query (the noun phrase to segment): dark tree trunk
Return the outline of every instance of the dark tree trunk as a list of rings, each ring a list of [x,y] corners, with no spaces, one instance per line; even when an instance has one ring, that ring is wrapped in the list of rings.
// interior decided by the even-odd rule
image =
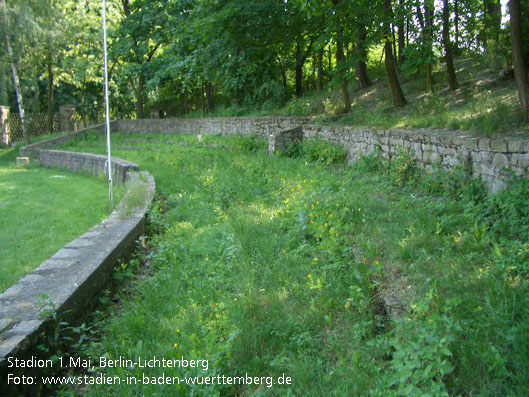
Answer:
[[[314,83],[312,87],[313,88],[315,88],[317,84],[317,56],[316,54],[312,56],[312,66],[311,85],[313,81]]]
[[[402,65],[404,58],[405,38],[404,25],[404,12],[402,12],[399,18],[398,25],[398,55],[397,62],[398,60],[398,65]],[[404,0],[399,0],[399,8],[403,11],[404,9]]]
[[[423,32],[425,27],[424,17],[422,11],[420,3],[420,0],[416,0],[416,12],[419,23],[420,29],[421,27],[421,32]]]
[[[385,42],[384,46],[385,60],[385,68],[388,80],[388,82],[392,92],[394,104],[397,106],[403,106],[407,103],[400,85],[396,71],[395,62],[393,58],[393,53],[392,44],[390,36],[391,32],[390,25],[390,21],[392,18],[393,12],[392,14],[391,0],[384,0],[384,11],[386,19],[384,23],[384,38]]]
[[[454,50],[456,54],[459,54],[459,0],[454,0],[454,28],[455,32],[454,43]]]
[[[372,83],[368,76],[367,71],[367,65],[363,60],[359,60],[355,65],[359,88],[363,89],[368,87],[372,85]]]
[[[48,130],[51,134],[53,131],[53,111],[54,89],[54,84],[53,61],[51,45],[51,42],[48,42],[48,57],[47,61],[48,77]]]
[[[358,60],[355,64],[355,68],[358,81],[358,85],[360,89],[366,88],[372,85],[372,83],[368,76],[367,69],[367,65],[365,61],[367,58],[367,50],[365,47],[365,42],[367,38],[367,34],[365,26],[359,24],[358,28],[359,34],[358,40],[356,45],[356,49]]]
[[[342,79],[341,90],[344,102],[344,110],[346,113],[350,111],[351,107],[350,99],[348,89],[348,83],[347,79],[344,74],[345,74],[344,66],[345,58],[343,48],[343,44],[341,41],[341,37],[344,33],[340,33],[340,36],[337,41],[337,47],[336,56],[337,68],[342,76],[341,81]]]
[[[205,84],[202,84],[201,89],[201,101],[202,111],[205,113],[207,111],[206,104],[206,93]]]
[[[213,88],[213,84],[211,83],[207,83],[206,86],[207,109],[207,112],[212,112],[214,108]]]
[[[303,78],[303,71],[302,56],[301,54],[302,50],[299,41],[296,43],[295,62],[295,93],[298,98],[302,96],[303,90],[302,84]]]
[[[323,85],[323,49],[320,49],[318,53],[317,62],[317,89],[318,91],[322,91]]]
[[[392,47],[393,49],[393,58],[396,60],[398,60],[397,51],[397,47],[395,43],[397,43],[396,39],[395,30],[395,26],[392,22],[391,27],[392,39],[392,43],[394,43]]]
[[[281,61],[280,57],[276,54],[276,58],[278,62],[281,72],[284,89],[286,95],[288,92],[288,87],[286,74],[285,69],[283,66],[283,64]]]
[[[337,69],[340,76],[340,80],[342,81],[341,88],[343,98],[344,102],[344,113],[350,112],[351,106],[348,88],[348,83],[347,78],[345,74],[346,72],[344,62],[345,64],[344,47],[343,49],[344,41],[344,33],[343,28],[340,28],[337,33],[337,46],[336,55]],[[332,0],[333,5],[336,6],[342,1],[340,0]]]
[[[522,22],[520,0],[510,0],[511,37],[512,53],[515,78],[517,87],[519,100],[522,108],[523,116],[526,121],[529,121],[529,84],[527,72],[527,66],[525,62],[523,51],[522,32],[521,24]]]
[[[433,57],[432,51],[433,31],[433,18],[434,6],[433,1],[429,0],[425,0],[425,13],[424,17],[425,24],[424,35],[423,35],[427,49],[427,53],[429,58]],[[426,65],[426,92],[433,92],[434,81],[433,80],[433,66],[431,60],[429,60]]]
[[[187,90],[184,90],[183,95],[183,109],[184,115],[189,113],[188,102],[188,97]]]
[[[145,80],[143,73],[140,73],[138,77],[138,83],[136,97],[136,118],[139,119],[143,119],[144,117],[144,110],[143,91]]]
[[[454,64],[453,57],[452,43],[450,39],[450,9],[449,0],[443,0],[443,26],[442,33],[443,43],[445,51],[445,60],[447,72],[448,82],[451,91],[457,89],[458,85]]]

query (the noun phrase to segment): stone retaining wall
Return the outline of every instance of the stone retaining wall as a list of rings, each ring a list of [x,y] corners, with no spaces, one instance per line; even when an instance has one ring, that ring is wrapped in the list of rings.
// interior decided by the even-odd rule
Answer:
[[[430,170],[437,164],[449,170],[459,166],[466,168],[474,177],[482,179],[490,192],[494,193],[505,187],[507,181],[513,177],[529,177],[529,138],[512,137],[490,138],[466,132],[431,130],[380,130],[364,128],[333,126],[321,126],[313,124],[312,119],[304,117],[262,117],[260,118],[214,118],[192,119],[155,119],[115,121],[111,130],[122,133],[153,133],[190,134],[253,135],[274,139],[286,130],[291,130],[296,127],[301,127],[305,138],[318,137],[344,146],[349,153],[349,162],[354,162],[362,156],[378,151],[382,156],[389,158],[402,151],[408,152],[418,160],[419,164]]]
[[[14,356],[25,359],[39,354],[34,348],[44,332],[53,332],[53,325],[43,317],[39,307],[43,296],[52,302],[57,313],[62,314],[61,321],[77,320],[82,317],[85,309],[90,306],[97,294],[103,289],[112,273],[117,260],[130,252],[139,236],[144,233],[146,211],[154,196],[155,182],[151,175],[145,172],[138,172],[138,165],[114,158],[113,162],[118,176],[116,181],[126,183],[127,187],[125,196],[117,207],[107,219],[67,245],[43,263],[36,269],[0,295],[0,395],[21,395],[34,392],[4,383],[9,372],[15,375],[32,375],[31,370],[7,368],[7,357]],[[31,154],[37,154],[44,165],[61,167],[93,174],[102,171],[101,165],[106,162],[106,157],[89,154],[39,150],[32,150]],[[130,194],[138,195],[138,184],[145,189],[145,201],[137,207],[128,208],[126,203],[138,201],[127,198]]]
[[[317,137],[343,145],[349,153],[349,162],[354,162],[363,155],[373,153],[376,149],[383,157],[390,158],[401,151],[407,151],[418,160],[419,164],[430,170],[436,163],[449,170],[459,166],[466,168],[474,177],[482,179],[490,192],[494,193],[504,188],[507,181],[513,177],[529,177],[529,138],[510,137],[490,138],[466,132],[431,130],[381,130],[351,127],[314,125],[312,117],[271,117],[249,118],[230,117],[226,118],[121,120],[112,122],[111,131],[121,133],[147,133],[187,134],[254,135],[265,138],[278,136],[285,131],[301,126],[305,138]],[[57,138],[53,144],[66,142],[77,134],[81,134],[87,130],[68,136]],[[104,132],[104,125],[89,129]],[[40,144],[36,144],[29,147],[40,148]]]
[[[417,159],[420,165],[429,170],[438,165],[448,170],[460,167],[467,169],[474,177],[482,179],[490,192],[495,193],[505,187],[507,181],[513,177],[529,177],[529,139],[513,138],[488,138],[473,134],[450,131],[426,130],[385,130],[363,129],[348,127],[323,127],[308,125],[304,127],[304,137],[317,137],[342,145],[348,150],[350,162],[354,162],[363,155],[371,154],[377,151],[386,158],[390,158],[402,151],[407,152]]]
[[[308,123],[313,119],[304,117],[267,117],[253,118],[232,117],[228,118],[211,118],[189,119],[153,119],[131,120],[123,120],[115,121],[111,129],[113,131],[123,133],[159,133],[174,134],[229,135],[233,134],[244,135],[255,135],[265,138],[272,133],[297,127]]]

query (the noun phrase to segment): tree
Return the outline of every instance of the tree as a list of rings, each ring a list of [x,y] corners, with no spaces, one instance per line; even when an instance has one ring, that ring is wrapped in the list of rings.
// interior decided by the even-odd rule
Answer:
[[[449,0],[443,0],[443,25],[442,36],[443,44],[445,52],[445,60],[450,91],[457,89],[458,85],[454,64],[453,57],[453,48],[452,43],[450,39],[450,9]]]
[[[385,67],[388,83],[392,92],[393,101],[396,106],[404,106],[407,102],[403,92],[397,75],[395,63],[393,56],[392,40],[391,35],[391,30],[390,26],[393,15],[391,3],[391,0],[384,0],[383,5],[384,19],[383,23],[384,43]]]
[[[358,81],[358,88],[366,88],[372,85],[372,83],[368,76],[366,58],[367,60],[367,30],[364,22],[359,18],[355,25],[357,34],[355,49],[356,60],[355,64],[355,68]]]
[[[154,2],[145,0],[120,0],[123,18],[114,36],[114,44],[111,49],[113,55],[127,64],[130,69],[131,83],[135,84],[136,100],[136,118],[140,119],[144,117],[144,93],[146,81],[146,76],[149,72],[150,63],[158,50],[166,41],[165,28],[167,21],[167,0]]]
[[[343,98],[344,104],[344,109],[345,113],[349,112],[351,108],[351,103],[349,95],[348,86],[348,81],[346,73],[346,69],[344,51],[344,31],[343,24],[341,16],[340,7],[341,0],[332,0],[335,10],[337,16],[336,37],[336,57],[337,69],[338,77],[341,82],[341,90]]]
[[[522,24],[520,0],[510,0],[509,9],[510,7],[511,36],[512,54],[515,78],[517,87],[518,95],[521,106],[524,119],[529,121],[529,83],[527,73],[527,66],[524,57],[522,35]]]
[[[3,27],[7,51],[11,67],[13,82],[16,94],[16,100],[20,118],[21,124],[22,134],[27,144],[29,144],[29,136],[28,136],[25,128],[23,100],[21,90],[17,69],[15,63],[14,53],[11,45],[10,34],[9,34],[11,30],[9,26],[8,19],[7,6],[5,0],[1,0],[0,5],[2,7]]]

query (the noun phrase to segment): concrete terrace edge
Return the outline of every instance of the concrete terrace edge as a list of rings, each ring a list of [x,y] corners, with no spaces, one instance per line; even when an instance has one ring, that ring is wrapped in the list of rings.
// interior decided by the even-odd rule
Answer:
[[[7,369],[7,357],[27,358],[33,356],[35,345],[47,328],[47,319],[42,316],[39,307],[44,296],[52,302],[57,313],[62,313],[61,321],[81,318],[83,311],[106,284],[112,273],[116,262],[132,250],[137,239],[145,230],[145,219],[147,210],[154,196],[155,188],[154,178],[148,172],[140,172],[137,165],[114,157],[112,161],[117,183],[125,183],[127,187],[123,198],[114,211],[101,223],[68,244],[43,263],[36,269],[0,295],[0,391],[7,386],[3,383],[7,378],[8,373],[17,373],[16,369]],[[105,171],[106,156],[49,150],[41,149],[52,145],[45,141],[33,145],[30,149],[22,148],[21,152],[32,157],[44,166],[64,168],[96,176]],[[134,208],[127,208],[128,195],[137,194],[137,185],[142,185],[145,190],[145,199],[142,204]]]

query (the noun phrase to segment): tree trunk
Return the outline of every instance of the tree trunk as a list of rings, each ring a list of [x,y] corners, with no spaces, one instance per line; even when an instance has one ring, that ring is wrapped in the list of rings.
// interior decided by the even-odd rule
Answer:
[[[458,85],[453,58],[452,44],[450,40],[450,11],[449,0],[443,0],[443,22],[442,35],[443,43],[445,51],[445,60],[447,72],[448,82],[451,91],[457,89]]]
[[[454,43],[454,50],[456,54],[459,54],[459,0],[454,0],[454,28],[455,32]]]
[[[144,108],[143,95],[143,91],[145,80],[143,73],[140,73],[138,77],[138,83],[136,97],[136,118],[139,119],[143,119],[144,117]]]
[[[425,0],[425,11],[424,16],[425,24],[424,35],[423,35],[427,49],[427,55],[429,59],[426,65],[426,92],[433,92],[433,87],[434,83],[433,78],[433,66],[431,61],[431,57],[433,56],[432,52],[433,30],[432,32],[433,22],[433,6],[434,8],[433,1],[429,0]]]
[[[404,19],[405,19],[403,11],[404,9],[404,0],[399,0],[399,9],[400,7],[402,13],[399,17],[398,26],[398,57],[397,59],[398,65],[402,65],[404,58],[405,39],[404,26]]]
[[[350,99],[348,89],[348,83],[346,75],[345,65],[344,46],[344,31],[341,26],[338,30],[336,43],[337,47],[336,54],[336,60],[337,70],[340,76],[341,81],[342,79],[341,89],[344,102],[344,112],[347,113],[350,111],[351,107]],[[342,1],[340,0],[332,0],[333,5],[336,6]]]
[[[356,45],[356,49],[358,60],[355,64],[355,68],[358,81],[358,87],[362,89],[366,88],[372,85],[372,83],[368,76],[367,71],[367,65],[365,61],[367,58],[367,51],[365,47],[365,42],[367,38],[367,34],[365,26],[359,24],[358,29],[359,33],[359,37]]]
[[[372,85],[372,83],[368,76],[367,71],[367,65],[363,60],[359,60],[355,65],[356,72],[358,80],[358,84],[359,88],[363,89],[368,87]]]
[[[390,36],[391,35],[390,22],[393,12],[392,14],[391,0],[384,0],[384,11],[386,19],[384,23],[384,38],[385,42],[384,46],[385,58],[385,68],[388,80],[388,82],[392,92],[394,104],[397,106],[403,106],[407,103],[400,85],[396,71],[395,62],[393,58],[393,53],[392,44]]]
[[[317,61],[317,56],[316,54],[312,56],[312,67],[311,84],[311,86],[313,81],[314,83],[315,84],[311,87],[314,88],[315,88],[317,84]]]
[[[286,73],[280,58],[276,53],[276,58],[278,62],[281,72],[285,94],[289,93],[288,92],[288,87]]]
[[[303,87],[302,86],[303,76],[303,72],[302,51],[299,39],[296,44],[295,59],[295,93],[298,98],[302,96]]]
[[[183,109],[184,115],[188,114],[189,113],[188,102],[188,98],[187,89],[185,89],[183,93]]]
[[[519,99],[522,109],[523,116],[526,121],[529,121],[529,84],[527,72],[527,67],[524,58],[522,41],[521,16],[521,11],[520,0],[510,0],[511,37],[513,64],[515,77]]]
[[[205,90],[206,92],[205,86],[206,85],[202,84],[201,89],[201,99],[202,111],[205,113],[207,111],[206,106],[206,97]]]
[[[348,89],[348,83],[347,79],[345,75],[344,64],[345,60],[343,46],[343,42],[340,40],[343,36],[343,30],[339,35],[337,42],[336,61],[337,65],[337,69],[342,76],[341,77],[342,82],[341,86],[341,90],[344,102],[344,112],[347,113],[351,110],[351,106],[349,94]]]
[[[6,84],[5,71],[4,66],[1,62],[0,65],[0,106],[5,106],[7,103],[7,99]]]
[[[213,84],[211,83],[207,83],[206,88],[207,108],[207,110],[208,112],[212,112],[214,107],[213,96]]]
[[[317,62],[317,89],[318,91],[322,91],[323,85],[323,49],[320,49],[318,53]]]
[[[391,26],[392,42],[393,44],[394,42],[393,47],[392,45],[393,51],[393,57],[396,61],[398,59],[397,52],[396,44],[395,43],[397,43],[396,39],[395,30],[395,26],[392,22]]]
[[[53,110],[54,88],[54,82],[53,63],[52,65],[53,60],[51,44],[51,40],[48,40],[48,60],[47,64],[48,72],[48,130],[51,134],[53,131]]]
[[[7,18],[7,8],[5,0],[1,0],[1,4],[3,8],[3,20],[5,36],[6,44],[8,55],[10,61],[17,102],[20,117],[21,121],[21,126],[22,134],[24,138],[26,144],[29,144],[29,137],[27,134],[25,127],[24,111],[23,106],[21,90],[18,75],[16,68],[14,56],[10,42],[9,37],[9,32]]]

